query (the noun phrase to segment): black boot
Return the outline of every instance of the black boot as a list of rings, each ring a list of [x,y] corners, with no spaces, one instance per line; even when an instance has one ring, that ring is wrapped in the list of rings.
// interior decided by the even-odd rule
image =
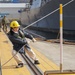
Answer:
[[[19,63],[16,67],[17,68],[23,67],[25,65],[23,63]]]
[[[34,64],[40,64],[40,63],[37,59],[36,61],[35,59]]]

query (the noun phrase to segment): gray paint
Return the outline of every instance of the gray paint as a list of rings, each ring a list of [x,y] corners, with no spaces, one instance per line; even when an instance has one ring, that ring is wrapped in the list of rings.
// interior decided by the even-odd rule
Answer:
[[[33,9],[27,12],[28,11],[26,11],[22,13],[23,17],[22,15],[22,21],[23,25],[28,25],[32,23],[46,15],[50,13],[58,8],[59,8],[59,4],[61,3],[64,4],[72,0],[50,0],[50,1],[46,3],[42,6],[40,4],[41,7],[36,8],[38,9]],[[64,15],[63,16],[64,20],[64,24],[63,28],[66,30],[75,30],[75,9],[74,11],[75,7],[75,1],[73,1],[73,2],[66,6],[65,5],[63,12],[64,10]],[[39,22],[32,26],[38,27],[52,29],[59,29],[59,11],[56,12],[46,18]]]

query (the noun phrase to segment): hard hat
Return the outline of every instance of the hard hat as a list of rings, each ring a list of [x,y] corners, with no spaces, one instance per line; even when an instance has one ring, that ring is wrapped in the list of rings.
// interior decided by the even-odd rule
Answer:
[[[12,21],[10,25],[11,28],[20,27],[19,23],[16,21]]]

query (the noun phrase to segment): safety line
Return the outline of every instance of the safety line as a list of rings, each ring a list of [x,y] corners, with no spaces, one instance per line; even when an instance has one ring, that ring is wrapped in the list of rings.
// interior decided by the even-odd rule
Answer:
[[[5,65],[14,58],[17,54],[17,52],[18,54],[20,50],[25,46],[25,45],[20,49],[19,50],[19,51],[18,51],[9,59],[4,63],[3,63],[1,67],[3,67]]]

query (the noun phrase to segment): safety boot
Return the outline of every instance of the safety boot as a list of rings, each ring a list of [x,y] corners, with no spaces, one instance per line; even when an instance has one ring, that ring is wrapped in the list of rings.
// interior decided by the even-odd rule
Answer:
[[[40,63],[37,59],[36,61],[35,59],[34,64],[40,64]]]
[[[16,67],[17,68],[23,67],[25,65],[23,63],[19,63]]]

